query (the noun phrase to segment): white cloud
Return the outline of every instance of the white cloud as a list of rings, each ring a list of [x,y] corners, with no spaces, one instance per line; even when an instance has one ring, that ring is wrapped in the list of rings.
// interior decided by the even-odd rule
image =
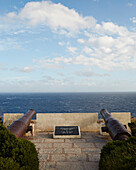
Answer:
[[[63,42],[59,42],[57,43],[61,46],[64,46],[66,44]]]
[[[132,7],[134,5],[131,3],[126,4],[130,7]]]
[[[7,18],[8,16],[9,18],[14,19],[16,17],[16,13],[15,12],[11,12],[7,14]]]
[[[102,22],[102,24],[96,24],[95,31],[100,34],[104,34],[105,35],[106,34],[113,35],[116,36],[114,35],[123,36],[125,33],[125,36],[128,32],[127,28],[122,26],[118,26],[118,25],[111,22]]]
[[[7,63],[0,63],[0,70],[6,70],[8,65]]]
[[[67,47],[67,48],[71,53],[76,54],[77,48],[75,47],[69,47],[71,46]]]
[[[14,33],[15,35],[25,33],[25,30],[18,30],[20,31],[15,31]]]
[[[5,51],[3,50],[12,49],[10,48],[15,49],[21,49],[22,50],[23,49],[20,45],[16,40],[15,38],[8,38],[8,35],[7,37],[0,40],[0,51]]]
[[[15,12],[8,13],[8,17],[13,19],[13,18],[26,21],[27,22],[31,25],[35,26],[41,24],[47,25],[54,30],[58,30],[59,29],[62,31],[66,31],[77,32],[81,29],[89,28],[94,26],[96,22],[95,18],[94,18],[90,16],[83,17],[83,16],[78,14],[74,9],[70,9],[67,7],[59,3],[57,4],[53,3],[49,1],[42,1],[40,2],[28,2],[22,10],[17,14],[13,13]]]
[[[90,78],[95,76],[98,77],[102,77],[109,76],[109,74],[104,74],[96,73],[91,70],[85,70],[87,71],[82,71],[78,72],[80,71],[76,72],[76,75],[83,77],[89,77],[87,78],[91,77]]]
[[[79,39],[76,41],[82,44],[86,43],[85,42],[85,40],[83,39]]]
[[[130,17],[130,21],[132,21],[132,23],[136,23],[136,17],[132,17],[131,19]]]
[[[20,70],[23,72],[29,73],[33,71],[33,67],[24,67],[24,68]]]
[[[99,31],[97,29],[95,34],[91,33],[86,33],[88,40],[84,40],[84,44],[82,44],[83,48],[81,49],[71,49],[72,52],[78,51],[77,55],[73,57],[57,57],[50,59],[46,59],[45,58],[44,63],[55,64],[59,65],[63,63],[69,65],[69,64],[87,66],[94,66],[104,70],[110,71],[113,70],[123,70],[136,69],[136,64],[135,66],[136,60],[136,53],[135,49],[136,45],[136,33],[128,31],[125,27],[121,27],[116,25],[112,23],[107,24],[102,23],[100,26]],[[43,63],[43,61],[40,62]],[[116,28],[115,30],[113,29]],[[87,54],[88,56],[85,55]]]
[[[56,86],[61,86],[62,88],[65,84],[66,83],[62,80],[61,79],[55,78],[51,76],[46,75],[42,77],[44,78],[41,80],[40,81],[46,85],[51,86],[53,87],[55,83]]]
[[[85,53],[91,55],[93,52],[94,51],[90,48],[86,46],[85,47],[83,50]]]
[[[122,26],[109,22],[96,23],[96,19],[92,17],[87,17],[89,16],[84,17],[77,12],[73,9],[69,9],[69,8],[59,3],[57,4],[47,1],[42,1],[40,2],[29,2],[25,5],[23,9],[21,9],[19,13],[13,13],[15,12],[8,13],[7,17],[15,20],[17,19],[28,23],[33,26],[44,25],[48,26],[54,30],[59,30],[63,34],[70,32],[77,32],[81,30],[83,31],[80,37],[76,36],[78,44],[81,48],[75,45],[76,44],[72,45],[72,40],[74,39],[68,39],[68,41],[71,41],[69,44],[64,40],[57,43],[61,46],[64,46],[69,52],[69,57],[59,57],[61,56],[56,57],[40,59],[37,63],[37,67],[57,69],[61,69],[65,67],[64,65],[70,65],[94,66],[109,71],[118,69],[122,70],[131,69],[136,69],[136,64],[135,66],[136,58],[136,53],[135,49],[136,45],[136,32],[129,31],[126,27]],[[14,34],[24,33],[25,29],[17,29],[21,31],[14,31]],[[30,72],[32,70],[24,68],[22,71],[26,72]],[[15,48],[17,44],[13,43],[9,40],[10,44],[14,44]],[[135,22],[136,18],[134,17],[130,19]],[[2,49],[3,45],[0,41],[0,48]]]
[[[34,68],[32,67],[25,67],[23,68],[15,67],[10,70],[15,71],[27,73],[29,73],[34,71]]]

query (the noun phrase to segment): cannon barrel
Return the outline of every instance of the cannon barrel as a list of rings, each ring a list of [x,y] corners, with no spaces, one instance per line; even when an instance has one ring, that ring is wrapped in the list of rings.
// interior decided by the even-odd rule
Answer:
[[[105,124],[112,139],[115,140],[127,140],[131,135],[127,129],[116,119],[112,116],[111,116],[106,109],[102,109],[100,112],[100,113],[102,116],[105,122]]]
[[[16,137],[23,137],[23,136],[26,132],[27,128],[29,125],[31,121],[31,120],[35,114],[35,111],[32,109],[30,109],[26,114],[17,120],[12,123],[8,128],[12,134],[13,133]]]

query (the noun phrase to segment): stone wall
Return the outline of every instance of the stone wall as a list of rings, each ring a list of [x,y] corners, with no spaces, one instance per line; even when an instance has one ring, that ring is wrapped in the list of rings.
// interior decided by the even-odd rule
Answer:
[[[18,119],[24,115],[24,113],[4,113],[3,118],[3,124],[7,127],[13,123],[14,121]]]
[[[98,113],[37,113],[36,130],[37,131],[54,131],[54,126],[80,126],[80,130],[83,131],[98,131],[99,129],[99,124],[97,123],[98,117]]]
[[[35,131],[54,131],[54,126],[80,126],[81,131],[100,131],[100,125],[101,124],[97,123],[98,119],[98,113],[38,113],[36,114],[35,127]],[[118,120],[124,125],[129,125],[127,124],[131,122],[131,116],[130,112],[124,112],[120,113],[116,112],[117,113],[111,113],[113,117],[114,117]],[[24,115],[24,113],[5,113],[3,118],[3,122],[6,127],[8,126],[14,121],[18,119]]]
[[[129,112],[115,112],[111,113],[111,114],[114,118],[118,120],[124,125],[126,125],[128,130],[130,130],[129,126],[128,128],[128,123],[131,123],[131,113]]]

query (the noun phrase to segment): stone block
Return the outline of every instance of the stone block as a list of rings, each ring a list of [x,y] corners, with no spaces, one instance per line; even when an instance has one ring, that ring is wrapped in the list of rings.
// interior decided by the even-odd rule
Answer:
[[[123,125],[127,125],[127,128],[130,132],[129,126],[128,128],[128,123],[131,123],[131,113],[129,112],[112,112],[111,115],[116,119],[122,123]]]
[[[88,154],[89,160],[90,161],[95,162],[99,162],[100,160],[100,154]]]
[[[106,146],[106,143],[95,143],[95,144],[97,148],[102,149],[105,144]]]
[[[78,161],[84,162],[82,161],[87,161],[87,155],[85,154],[68,154],[67,157],[67,161],[71,162],[75,161],[73,162]]]
[[[41,149],[40,147],[39,152],[40,154],[47,153],[48,154],[61,153],[62,153],[62,148],[43,148]]]
[[[51,161],[60,162],[65,162],[66,160],[66,155],[64,154],[53,154],[51,157]]]
[[[57,170],[84,170],[83,165],[83,163],[81,162],[74,162],[68,163],[70,162],[57,162],[56,167]]]
[[[88,153],[86,154],[91,153],[95,153],[93,154],[97,153],[101,153],[101,149],[99,148],[82,148],[82,152],[84,153]]]
[[[84,164],[84,170],[99,170],[99,163],[97,162],[86,162],[82,163]]]
[[[112,112],[111,115],[118,120],[124,125],[128,125],[126,124],[131,123],[131,113],[129,112]]]
[[[50,158],[49,154],[40,154],[38,155],[39,161],[49,161]]]
[[[79,148],[64,148],[64,153],[70,153],[77,154],[81,154],[81,149]]]
[[[74,147],[81,148],[89,148],[93,147],[94,149],[94,146],[95,148],[94,143],[74,143]]]
[[[22,117],[23,115],[24,117],[24,113],[4,113],[3,118],[3,122],[4,126],[8,127],[10,125],[16,120]]]
[[[65,142],[68,143],[82,143],[80,142],[84,143],[87,141],[84,139],[65,139]]]
[[[72,148],[72,143],[54,143],[54,147],[57,148]]]
[[[98,113],[37,113],[37,120],[36,127],[36,131],[54,131],[54,126],[80,126],[80,130],[83,131],[99,131],[99,124],[97,123],[98,117]]]
[[[51,143],[35,143],[36,148],[52,148],[53,146],[53,144]]]
[[[40,162],[39,165],[39,170],[55,170],[56,163],[54,162]]]

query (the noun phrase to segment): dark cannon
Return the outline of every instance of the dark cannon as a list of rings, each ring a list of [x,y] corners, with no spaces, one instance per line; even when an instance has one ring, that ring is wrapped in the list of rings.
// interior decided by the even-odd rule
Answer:
[[[23,136],[26,132],[29,125],[31,121],[31,120],[35,114],[35,111],[32,109],[30,109],[26,114],[19,119],[13,122],[8,128],[12,134],[13,133],[16,137],[23,137]]]
[[[102,116],[105,122],[105,124],[107,128],[107,130],[113,140],[127,140],[131,135],[127,129],[126,129],[124,125],[122,125],[119,121],[109,114],[107,110],[106,109],[102,109],[100,112],[100,113]]]

